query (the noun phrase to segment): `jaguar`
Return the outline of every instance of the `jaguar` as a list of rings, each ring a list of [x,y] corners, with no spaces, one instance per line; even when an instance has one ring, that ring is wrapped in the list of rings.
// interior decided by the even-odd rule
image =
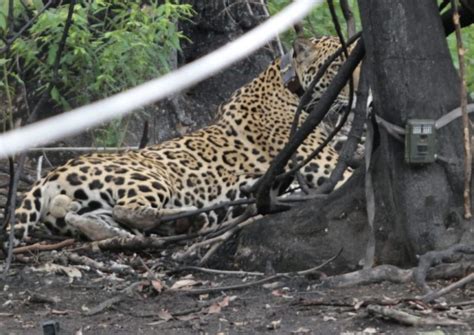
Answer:
[[[264,174],[273,159],[288,141],[291,127],[300,98],[297,91],[289,89],[283,78],[287,66],[291,67],[303,89],[307,88],[320,67],[340,46],[338,38],[327,36],[309,39],[297,38],[293,44],[289,64],[282,64],[282,58],[277,58],[257,77],[233,93],[228,101],[219,106],[215,121],[211,125],[186,135],[141,149],[115,153],[99,153],[87,154],[70,160],[63,165],[55,168],[35,183],[25,196],[16,212],[17,228],[23,238],[27,237],[30,231],[41,226],[52,234],[81,235],[93,241],[115,236],[129,236],[146,233],[160,227],[160,218],[186,211],[244,198],[247,190]],[[337,162],[338,154],[331,146],[327,146],[300,171],[309,186],[316,188],[329,177]],[[327,138],[327,131],[322,127],[318,127],[297,150],[296,159],[300,162]],[[342,56],[335,60],[315,88],[312,98],[318,100],[344,60]],[[214,225],[243,209],[237,207],[230,207],[226,210],[210,212],[197,228]],[[337,105],[347,105],[349,92],[346,86],[337,99]],[[345,172],[341,185],[351,174],[350,169]],[[306,118],[303,114],[300,123]]]

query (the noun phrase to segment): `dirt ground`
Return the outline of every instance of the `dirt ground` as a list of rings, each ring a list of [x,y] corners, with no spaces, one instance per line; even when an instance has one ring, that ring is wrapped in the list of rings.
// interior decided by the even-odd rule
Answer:
[[[425,332],[432,334],[465,333],[474,328],[474,287],[472,283],[443,297],[434,304],[426,305],[413,298],[422,293],[414,285],[386,283],[340,289],[322,289],[320,279],[324,277],[325,268],[311,276],[286,276],[255,285],[253,283],[272,274],[211,274],[189,269],[176,272],[180,265],[171,257],[181,246],[154,253],[111,252],[92,249],[88,243],[72,242],[66,247],[51,251],[29,251],[16,256],[6,279],[2,278],[5,262],[0,253],[0,335],[13,334],[240,334],[373,334],[378,333],[401,334]],[[460,326],[419,326],[413,327],[367,312],[370,304],[390,308],[419,316],[423,322],[432,317],[465,324]],[[201,294],[189,291],[243,284],[252,284],[245,288],[235,289],[218,289],[214,292]],[[43,332],[42,324],[59,325],[59,332]],[[434,288],[441,288],[450,283],[440,281],[429,283]],[[5,194],[0,193],[0,203],[5,201]]]
[[[42,324],[49,321],[57,322],[61,331],[54,334],[251,334],[259,333],[274,334],[332,334],[379,333],[402,334],[424,332],[439,334],[469,332],[474,326],[474,284],[453,292],[434,305],[426,305],[413,299],[402,301],[408,297],[413,297],[421,293],[412,285],[386,283],[342,289],[324,289],[318,286],[321,282],[315,277],[283,277],[263,284],[237,290],[227,290],[204,294],[194,294],[184,291],[253,282],[263,277],[247,275],[210,274],[192,270],[169,272],[175,265],[167,255],[136,254],[116,253],[85,250],[77,243],[62,251],[31,252],[16,259],[6,279],[0,281],[0,334],[43,334]],[[435,325],[411,327],[368,313],[367,306],[373,303],[404,311],[422,318],[435,317],[465,322],[467,326],[441,327]],[[84,261],[74,261],[71,255],[87,256],[102,265],[101,269],[86,266]],[[431,286],[439,288],[448,284],[447,282],[430,282]]]

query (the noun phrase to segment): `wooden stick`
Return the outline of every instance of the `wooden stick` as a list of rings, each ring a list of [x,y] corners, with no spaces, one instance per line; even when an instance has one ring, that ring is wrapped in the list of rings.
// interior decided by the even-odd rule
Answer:
[[[434,326],[432,325],[441,326],[467,326],[467,324],[463,322],[459,321],[442,318],[439,319],[430,317],[422,317],[418,316],[396,309],[388,307],[385,307],[374,305],[367,306],[367,310],[371,313],[384,316],[405,325],[414,326]]]
[[[19,254],[28,252],[41,251],[48,251],[60,249],[74,244],[76,241],[73,239],[69,239],[53,244],[43,244],[37,243],[30,245],[19,247],[13,249],[13,254]]]
[[[472,273],[458,281],[447,286],[437,291],[433,292],[431,292],[422,297],[423,302],[429,302],[438,298],[448,293],[469,283],[473,281],[474,281],[474,273]]]
[[[457,2],[456,0],[451,0],[451,4],[453,9],[453,22],[454,22],[459,64],[459,71],[461,86],[460,92],[463,130],[464,150],[464,190],[463,194],[464,200],[464,218],[469,220],[472,216],[471,207],[471,197],[470,190],[472,171],[472,156],[471,151],[470,121],[467,112],[467,93],[465,75],[465,62],[464,58],[465,50],[463,46],[460,23],[460,19]]]

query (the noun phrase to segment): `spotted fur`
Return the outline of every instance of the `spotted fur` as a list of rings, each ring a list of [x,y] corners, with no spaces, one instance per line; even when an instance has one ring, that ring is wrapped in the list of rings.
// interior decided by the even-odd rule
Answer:
[[[18,226],[24,228],[24,235],[28,235],[28,230],[42,222],[51,233],[72,235],[80,233],[91,239],[100,239],[113,236],[128,236],[159,227],[159,221],[161,216],[246,197],[241,187],[252,185],[267,169],[271,161],[287,142],[290,128],[299,100],[297,96],[284,87],[280,70],[280,61],[277,59],[255,79],[235,92],[227,103],[220,106],[216,120],[212,125],[184,136],[139,150],[106,154],[100,153],[80,156],[53,170],[35,184],[25,197],[17,211]],[[307,41],[299,40],[295,43],[293,60],[296,71],[303,86],[307,87],[321,65],[339,46],[337,39],[329,37]],[[324,182],[335,166],[338,156],[331,147],[327,147],[302,170],[304,177],[311,186],[316,187]],[[312,152],[324,139],[327,133],[319,127],[312,133],[298,150],[297,161],[301,160]],[[314,99],[319,99],[343,60],[338,60],[331,67],[315,90]],[[207,217],[206,224],[213,224],[224,219],[229,213],[225,211],[215,211]],[[339,96],[339,102],[347,102],[347,89]],[[347,171],[345,179],[351,174]]]

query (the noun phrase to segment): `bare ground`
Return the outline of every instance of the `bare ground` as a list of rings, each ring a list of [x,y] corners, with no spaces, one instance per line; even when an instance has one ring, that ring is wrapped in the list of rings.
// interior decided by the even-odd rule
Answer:
[[[238,290],[228,290],[200,295],[183,292],[186,290],[238,284],[254,281],[262,278],[248,275],[233,275],[209,274],[194,271],[168,272],[176,266],[167,255],[135,254],[99,252],[80,250],[77,243],[64,251],[57,251],[25,254],[15,261],[6,279],[0,282],[0,334],[42,334],[41,324],[49,320],[58,321],[62,334],[236,334],[266,333],[271,334],[304,334],[379,333],[402,334],[424,331],[435,331],[439,333],[466,332],[474,327],[474,285],[469,285],[446,296],[434,304],[429,305],[412,298],[422,293],[412,285],[386,283],[342,289],[324,289],[318,286],[320,276],[284,278]],[[407,312],[425,319],[431,317],[464,322],[468,326],[440,327],[435,325],[411,327],[368,313],[367,308],[370,303]],[[85,255],[104,264],[102,271],[72,262],[68,256],[72,253]],[[441,288],[449,283],[441,281],[429,283],[436,288]],[[45,268],[45,264],[64,265],[62,269]],[[465,306],[457,306],[458,302],[466,302]]]

